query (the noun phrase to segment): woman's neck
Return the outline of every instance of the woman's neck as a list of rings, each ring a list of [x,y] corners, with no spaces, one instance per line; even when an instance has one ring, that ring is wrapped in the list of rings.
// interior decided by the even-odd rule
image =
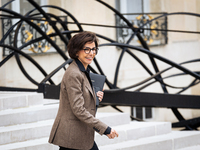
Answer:
[[[88,64],[84,64],[78,57],[78,59],[82,64],[84,66],[85,70],[87,70]]]

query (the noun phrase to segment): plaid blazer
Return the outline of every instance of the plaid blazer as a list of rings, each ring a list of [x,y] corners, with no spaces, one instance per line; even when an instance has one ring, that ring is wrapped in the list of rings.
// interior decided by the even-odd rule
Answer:
[[[90,84],[84,72],[81,71],[74,60],[69,66],[66,71],[64,75],[61,83],[60,92],[60,100],[58,112],[51,131],[49,139],[49,143],[50,143],[67,148],[86,150],[91,149],[94,143],[94,131],[98,131],[97,132],[102,135],[104,133],[108,126],[99,120],[95,118],[96,110],[96,98],[95,94],[94,89],[92,89]]]

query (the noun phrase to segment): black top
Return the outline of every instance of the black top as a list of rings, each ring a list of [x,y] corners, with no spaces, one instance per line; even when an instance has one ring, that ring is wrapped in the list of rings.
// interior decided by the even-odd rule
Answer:
[[[90,70],[87,66],[87,70],[85,70],[85,68],[81,62],[79,61],[81,60],[75,59],[76,63],[81,71],[85,73],[90,84],[92,89],[93,89],[93,88],[90,76]]]
[[[78,66],[80,70],[81,71],[85,73],[90,84],[92,89],[93,89],[92,83],[90,77],[90,69],[87,67],[86,71],[85,68],[82,63],[81,63],[79,59],[75,59],[76,63]],[[108,127],[104,133],[105,135],[110,134],[111,130],[111,129],[108,125]]]

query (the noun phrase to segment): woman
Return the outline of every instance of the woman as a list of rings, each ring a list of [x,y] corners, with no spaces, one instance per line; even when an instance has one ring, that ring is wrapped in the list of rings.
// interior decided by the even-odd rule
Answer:
[[[52,129],[49,140],[50,143],[60,146],[60,150],[74,150],[72,149],[81,150],[99,150],[94,140],[94,131],[98,132],[101,135],[105,134],[111,139],[118,137],[118,133],[113,129],[108,126],[99,120],[95,118],[96,110],[96,98],[89,74],[89,70],[88,65],[92,62],[98,51],[98,41],[96,35],[91,32],[85,31],[75,35],[69,42],[68,47],[68,51],[70,58],[74,59],[67,69],[64,75],[61,83],[60,92],[60,103],[58,113],[53,126]],[[103,98],[103,92],[99,91],[97,94],[100,102]]]

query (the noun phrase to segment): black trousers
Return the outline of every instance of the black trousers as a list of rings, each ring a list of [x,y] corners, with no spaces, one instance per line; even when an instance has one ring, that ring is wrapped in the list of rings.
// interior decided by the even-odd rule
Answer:
[[[94,144],[92,148],[89,150],[99,150],[95,142],[94,143]],[[59,150],[75,150],[77,149],[73,149],[61,147],[60,148]]]

